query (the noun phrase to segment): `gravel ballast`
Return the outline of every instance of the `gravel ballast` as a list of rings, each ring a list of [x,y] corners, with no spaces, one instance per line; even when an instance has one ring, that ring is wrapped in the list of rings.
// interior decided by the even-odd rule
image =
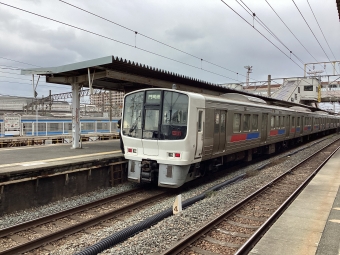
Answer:
[[[181,238],[213,218],[276,177],[295,165],[308,156],[339,137],[340,136],[336,135],[312,145],[303,145],[305,149],[293,154],[292,151],[297,151],[301,149],[295,149],[280,155],[233,172],[222,178],[210,183],[191,190],[182,194],[182,200],[190,198],[203,192],[209,188],[243,173],[251,172],[246,179],[235,183],[217,192],[212,192],[209,197],[191,206],[177,215],[169,217],[148,229],[109,249],[100,254],[147,254],[158,253],[164,251]],[[19,223],[60,211],[104,197],[122,192],[135,187],[137,185],[131,183],[127,183],[110,189],[106,189],[71,198],[66,199],[41,207],[23,211],[1,217],[0,220],[0,228],[5,228]],[[128,226],[132,225],[145,219],[159,212],[172,206],[175,198],[170,198],[139,212],[133,216],[109,227],[99,229],[98,231],[91,234],[85,233],[73,240],[61,245],[60,242],[54,251],[45,252],[47,254],[73,254]],[[271,164],[259,171],[253,171],[257,168],[282,157],[285,159]]]

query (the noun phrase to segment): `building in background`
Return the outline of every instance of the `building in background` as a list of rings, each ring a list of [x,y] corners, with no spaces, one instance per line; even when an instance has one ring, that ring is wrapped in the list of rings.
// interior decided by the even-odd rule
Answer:
[[[99,94],[96,94],[90,95],[90,104],[96,106],[97,110],[102,112],[104,117],[109,117],[110,110],[110,108],[112,112],[112,116],[116,117],[120,117],[122,112],[122,108],[124,96],[124,92],[114,91],[106,91]]]

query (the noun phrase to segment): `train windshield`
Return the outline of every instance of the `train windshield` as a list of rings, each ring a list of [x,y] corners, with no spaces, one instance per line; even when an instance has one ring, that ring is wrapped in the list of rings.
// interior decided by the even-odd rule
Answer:
[[[188,115],[188,96],[184,94],[172,91],[152,90],[146,90],[148,91],[134,93],[125,97],[124,110],[124,117],[122,130],[124,135],[139,138],[157,140],[178,140],[186,138]]]

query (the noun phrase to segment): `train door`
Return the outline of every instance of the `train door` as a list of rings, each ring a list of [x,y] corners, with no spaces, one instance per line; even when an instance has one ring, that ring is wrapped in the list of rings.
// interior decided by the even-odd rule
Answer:
[[[268,131],[267,133],[268,119],[268,113],[262,113],[262,117],[261,132],[261,142],[265,142],[267,139]]]
[[[213,143],[213,154],[217,153],[219,151],[220,137],[220,110],[215,110],[214,117],[214,126]]]
[[[202,109],[198,109],[197,114],[197,128],[196,145],[195,158],[199,158],[202,157],[202,153],[204,136],[204,118],[205,120],[204,114],[204,110]]]
[[[225,150],[226,134],[226,115],[227,117],[226,111],[221,110],[220,113],[220,130],[219,143],[219,147],[218,151],[221,152],[223,152]]]

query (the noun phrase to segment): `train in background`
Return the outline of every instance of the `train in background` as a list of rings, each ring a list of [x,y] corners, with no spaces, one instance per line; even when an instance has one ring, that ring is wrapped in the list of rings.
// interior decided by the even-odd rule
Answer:
[[[39,116],[37,123],[35,116],[21,116],[20,124],[16,135],[23,136],[39,136],[71,134],[72,132],[72,119],[65,117],[61,118],[49,117],[45,117]],[[120,118],[113,118],[110,122],[109,118],[99,117],[80,118],[80,126],[82,134],[95,133],[102,133],[119,132],[117,127],[117,123]],[[0,137],[5,136],[5,130],[3,126],[3,121],[4,120],[0,119]]]
[[[313,136],[320,136],[337,131],[340,127],[340,118],[323,111],[317,110],[313,112],[307,108],[296,106],[288,108],[269,105],[264,100],[254,97],[233,93],[216,96],[207,95],[168,89],[158,89],[154,88],[135,91],[125,95],[122,121],[121,134],[124,143],[125,157],[128,161],[128,180],[141,183],[157,182],[159,186],[173,188],[179,187],[185,183],[206,174],[207,171],[213,171],[231,161],[242,160],[251,161],[254,154],[271,154],[282,147],[301,142]]]

